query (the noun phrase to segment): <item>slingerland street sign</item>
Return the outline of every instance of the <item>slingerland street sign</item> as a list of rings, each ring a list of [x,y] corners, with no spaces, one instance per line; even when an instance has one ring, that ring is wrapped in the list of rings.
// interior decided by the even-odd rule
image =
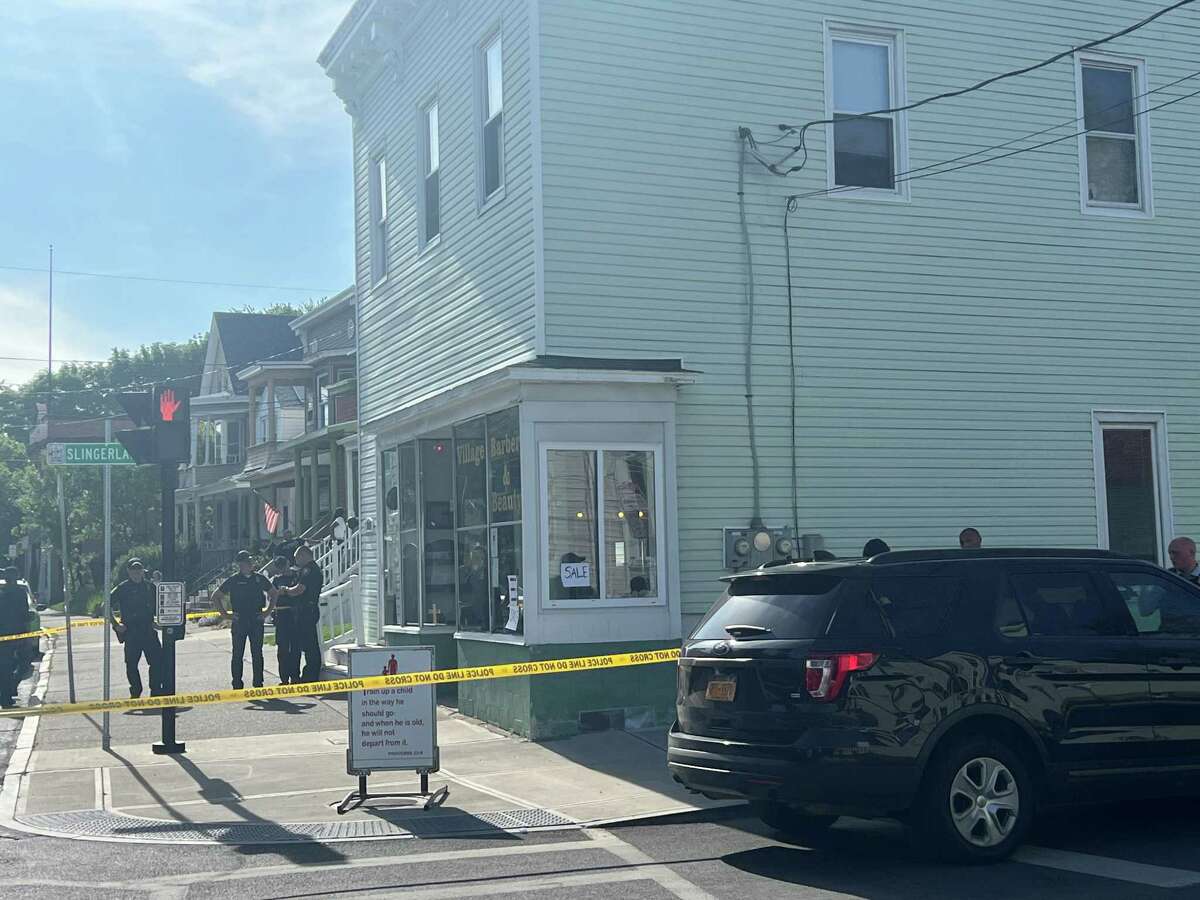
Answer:
[[[46,447],[47,464],[53,466],[80,466],[135,465],[135,462],[122,444],[115,442],[101,443],[49,443]]]

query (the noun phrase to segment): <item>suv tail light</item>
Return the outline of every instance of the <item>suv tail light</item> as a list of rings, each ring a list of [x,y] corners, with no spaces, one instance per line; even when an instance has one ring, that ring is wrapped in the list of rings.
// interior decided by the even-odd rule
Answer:
[[[838,697],[849,674],[856,671],[863,671],[872,667],[880,656],[872,652],[843,652],[811,657],[806,660],[805,671],[805,686],[808,693],[813,699],[822,702],[830,702]]]

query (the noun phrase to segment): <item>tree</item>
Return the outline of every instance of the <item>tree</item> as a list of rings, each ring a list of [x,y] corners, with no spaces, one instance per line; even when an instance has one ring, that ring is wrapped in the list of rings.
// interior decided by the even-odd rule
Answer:
[[[238,313],[276,315],[286,315],[297,318],[311,312],[327,298],[323,297],[319,300],[310,299],[297,304],[286,302],[278,302],[262,307],[257,307],[247,304],[228,311]]]

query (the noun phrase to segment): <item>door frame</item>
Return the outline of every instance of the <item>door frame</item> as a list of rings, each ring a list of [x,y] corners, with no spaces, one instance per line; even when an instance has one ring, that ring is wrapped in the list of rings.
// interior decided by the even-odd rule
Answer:
[[[1174,520],[1170,480],[1168,436],[1165,410],[1148,411],[1096,409],[1092,411],[1093,456],[1097,521],[1097,547],[1111,550],[1109,533],[1103,438],[1104,429],[1109,428],[1132,430],[1149,430],[1151,437],[1156,493],[1159,538],[1157,563],[1163,566],[1168,558],[1167,547],[1173,536]]]

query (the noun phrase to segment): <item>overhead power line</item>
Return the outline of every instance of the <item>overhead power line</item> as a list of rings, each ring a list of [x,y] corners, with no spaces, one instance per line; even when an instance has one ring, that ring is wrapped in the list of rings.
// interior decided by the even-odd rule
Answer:
[[[934,102],[962,96],[989,86],[1003,80],[1036,71],[1075,54],[1104,44],[1129,34],[1176,10],[1196,2],[1196,0],[1178,0],[1173,3],[1123,29],[1103,37],[1075,46],[1033,64],[992,76],[967,87],[937,94],[906,104],[853,115],[848,115],[836,120],[828,118],[809,121],[801,126],[782,124],[777,127],[786,134],[798,134],[797,143],[780,159],[773,163],[760,160],[768,170],[777,175],[786,176],[802,169],[807,162],[806,133],[812,126],[834,124],[838,121],[846,121],[909,111]],[[783,164],[799,153],[803,153],[804,157],[798,165],[782,168]]]
[[[54,274],[119,280],[199,286],[281,291],[314,294],[330,294],[337,293],[337,289],[252,283],[230,282],[171,278],[136,275],[127,275],[74,270],[63,270],[55,268]],[[8,265],[0,265],[0,270],[20,271],[34,273],[48,273],[48,269],[44,267],[32,267]]]

